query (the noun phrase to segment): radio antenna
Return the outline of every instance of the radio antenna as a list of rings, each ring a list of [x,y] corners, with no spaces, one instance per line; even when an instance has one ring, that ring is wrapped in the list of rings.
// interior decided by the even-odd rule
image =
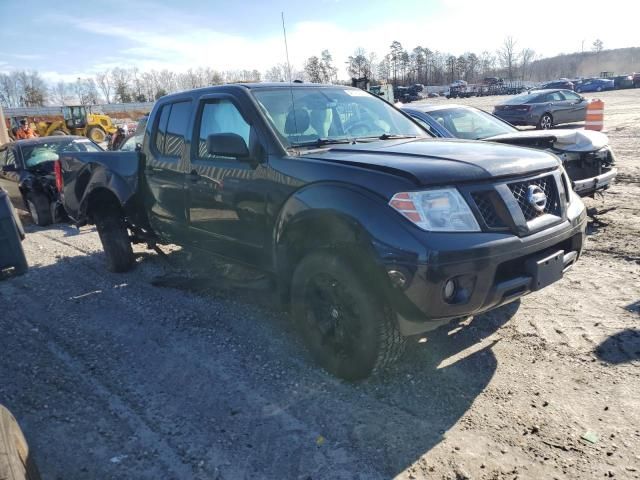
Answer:
[[[284,38],[286,57],[287,62],[288,78],[290,86],[291,103],[292,103],[291,107],[292,109],[290,113],[293,117],[295,129],[297,135],[301,135],[301,132],[299,132],[297,124],[296,111],[294,101],[294,96],[292,84],[292,80],[291,67],[289,59],[288,47],[284,15],[284,12],[281,12],[282,25]]]
[[[291,67],[289,59],[289,56],[288,47],[286,29],[285,25],[284,14],[282,11],[281,14],[282,24],[284,39],[286,56],[288,73],[288,79],[290,84],[292,82]]]

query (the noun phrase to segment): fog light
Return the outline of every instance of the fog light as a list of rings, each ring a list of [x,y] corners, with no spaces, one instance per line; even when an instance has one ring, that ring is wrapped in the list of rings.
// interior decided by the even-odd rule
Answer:
[[[395,270],[388,270],[388,275],[392,283],[395,287],[402,288],[406,285],[407,280],[405,275],[401,271]]]
[[[450,279],[445,284],[443,292],[444,296],[445,301],[450,301],[454,298],[456,291],[456,283],[455,281]]]

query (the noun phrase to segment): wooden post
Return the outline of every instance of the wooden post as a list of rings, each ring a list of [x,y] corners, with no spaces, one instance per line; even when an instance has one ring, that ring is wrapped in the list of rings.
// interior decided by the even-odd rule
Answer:
[[[9,142],[9,138],[7,130],[6,125],[5,119],[2,107],[0,104],[0,145],[4,144]]]

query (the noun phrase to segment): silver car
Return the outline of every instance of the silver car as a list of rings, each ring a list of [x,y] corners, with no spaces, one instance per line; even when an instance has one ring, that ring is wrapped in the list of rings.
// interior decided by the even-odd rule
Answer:
[[[549,129],[558,124],[581,122],[585,121],[587,101],[584,97],[572,91],[563,89],[548,89],[546,90],[535,90],[513,97],[494,107],[493,114],[513,125],[528,125],[535,126],[539,129]]]

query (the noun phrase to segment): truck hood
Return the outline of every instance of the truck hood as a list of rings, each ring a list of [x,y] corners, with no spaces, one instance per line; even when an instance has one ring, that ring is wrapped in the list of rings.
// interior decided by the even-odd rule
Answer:
[[[545,140],[549,141],[555,149],[564,151],[579,152],[586,152],[595,151],[609,144],[606,134],[593,131],[573,129],[555,129],[553,130],[539,130],[523,131],[489,137],[483,140],[489,141],[527,146],[528,140],[533,144]]]
[[[438,185],[487,180],[493,178],[520,175],[556,168],[560,163],[556,157],[546,152],[487,142],[469,141],[454,139],[407,139],[402,140],[390,140],[351,145],[340,145],[325,151],[309,153],[308,157],[323,161],[338,163],[384,171],[410,178],[421,186]]]

